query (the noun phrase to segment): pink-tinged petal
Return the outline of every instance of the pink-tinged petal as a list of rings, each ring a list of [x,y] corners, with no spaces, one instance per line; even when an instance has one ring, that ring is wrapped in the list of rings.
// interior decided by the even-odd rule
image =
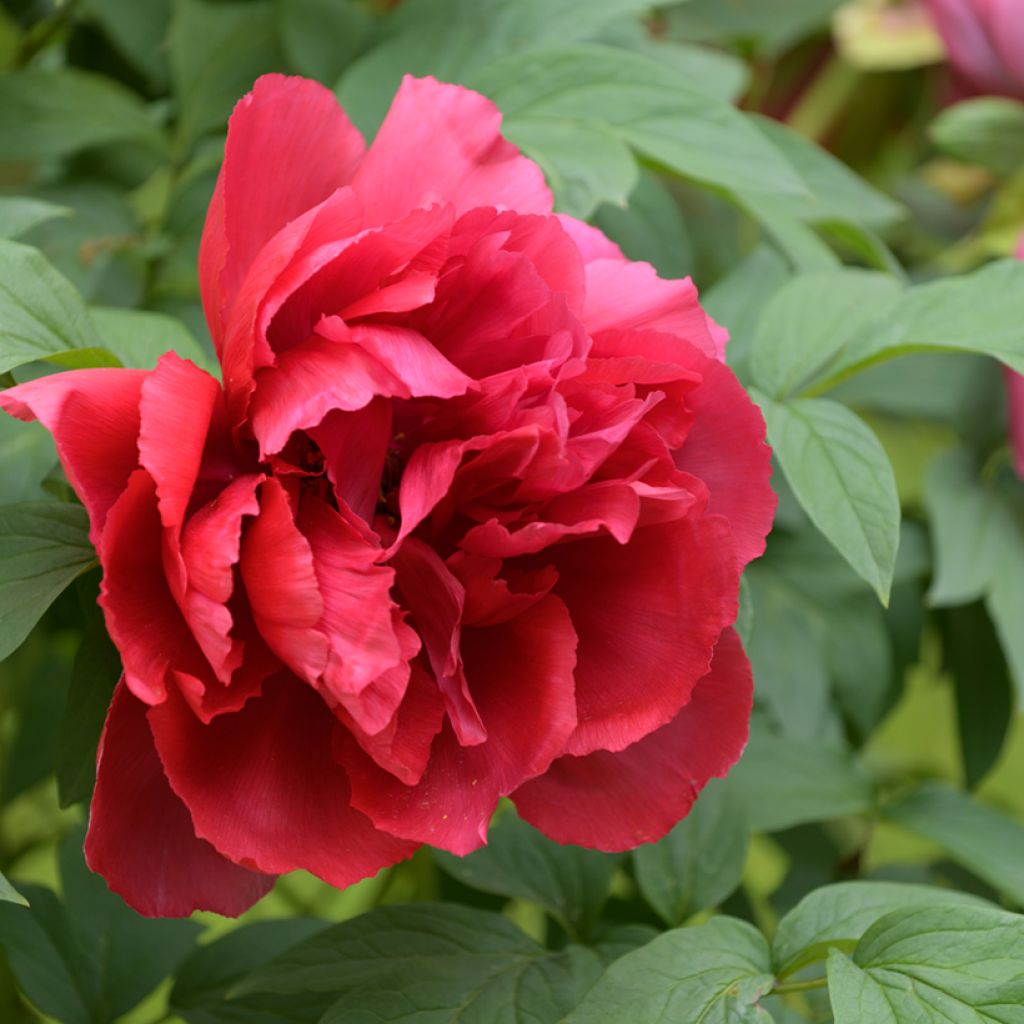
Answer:
[[[335,719],[318,695],[304,683],[288,675],[267,680],[261,694],[236,713],[217,716],[209,725],[203,725],[176,696],[148,713],[155,741],[171,787],[189,809],[196,834],[210,842],[222,854],[253,869],[277,874],[296,869],[308,870],[341,889],[410,855],[416,847],[376,830],[367,818],[350,806],[348,778],[330,752]]]
[[[675,455],[676,466],[702,480],[709,490],[709,512],[725,516],[730,523],[741,567],[762,554],[773,522],[777,499],[770,486],[771,452],[765,441],[765,425],[760,410],[750,399],[731,370],[723,364],[694,352],[697,359],[691,365],[703,375],[701,384],[686,394],[686,404],[695,416],[682,448]]]
[[[392,560],[402,594],[402,604],[412,615],[445,703],[448,715],[460,743],[464,746],[479,745],[487,739],[487,733],[466,680],[461,649],[460,627],[464,602],[464,591],[461,584],[435,552],[417,539],[407,538]]]
[[[230,119],[224,161],[202,239],[199,262],[200,280],[206,317],[216,342],[222,338],[227,315],[250,268],[262,248],[284,227],[352,179],[364,153],[364,142],[329,90],[310,80],[273,74],[259,78],[250,93],[239,102]]]
[[[598,259],[626,260],[618,245],[613,242],[597,228],[567,214],[558,214],[557,217],[563,228],[576,245],[585,265]]]
[[[1005,375],[1008,393],[1010,429],[1010,439],[1013,450],[1015,468],[1018,475],[1024,480],[1024,376],[1007,369]]]
[[[688,699],[697,681],[707,673],[717,637],[736,617],[739,571],[728,524],[723,517],[690,515],[683,519],[639,529],[625,546],[609,538],[586,539],[552,548],[533,558],[540,564],[553,564],[560,577],[553,591],[567,603],[579,640],[576,692],[579,724],[566,749],[577,756],[599,749],[619,751],[671,720]]]
[[[323,614],[319,629],[326,635],[329,650],[322,676],[323,693],[331,704],[343,703],[357,718],[359,705],[349,699],[356,697],[381,675],[405,663],[408,659],[400,644],[393,620],[396,607],[390,596],[396,570],[375,564],[381,548],[370,544],[330,506],[316,497],[303,498],[297,525],[308,542],[323,604]],[[395,680],[399,688],[390,707],[381,706],[382,719],[360,722],[367,731],[379,731],[392,716],[404,689],[400,680]],[[416,654],[417,643],[410,654]]]
[[[239,559],[243,517],[256,515],[260,510],[255,491],[265,478],[258,474],[248,474],[234,480],[214,500],[200,508],[188,521],[182,534],[181,553],[187,579],[183,610],[195,637],[219,679],[226,683],[241,660],[241,643],[230,635],[234,620],[227,606],[234,590],[234,568]]]
[[[473,380],[451,363],[420,333],[412,329],[386,324],[361,324],[350,328],[338,317],[328,317],[320,321],[316,329],[317,334],[339,344],[353,344],[359,346],[394,377],[404,384],[410,397],[433,397],[445,399],[464,394],[473,384]]]
[[[487,743],[469,748],[460,746],[448,724],[434,741],[426,771],[416,785],[406,785],[378,767],[350,742],[339,751],[352,779],[353,804],[369,815],[377,826],[398,835],[464,854],[483,844],[497,800],[544,771],[562,750],[575,722],[573,683],[576,639],[569,616],[559,599],[549,595],[516,617],[497,626],[464,629],[462,644],[467,676],[487,729]]]
[[[138,465],[139,406],[142,386],[149,372],[124,369],[87,369],[61,373],[41,378],[0,392],[0,409],[24,421],[38,420],[54,435],[57,451],[70,483],[90,514],[90,537],[94,545],[98,545],[108,511],[124,490],[129,477]]]
[[[616,852],[661,839],[688,812],[701,789],[713,777],[723,777],[739,758],[746,744],[752,700],[752,681],[749,663],[733,630],[725,630],[716,648],[711,671],[698,682],[691,698],[672,721],[618,753],[598,751],[582,757],[567,756],[557,759],[545,775],[527,783],[512,795],[521,816],[557,842]]]
[[[140,406],[140,427],[138,441],[139,461],[155,481],[162,523],[168,528],[180,528],[193,493],[216,403],[221,393],[218,381],[171,351],[160,357],[156,367],[143,383]]]
[[[283,355],[276,366],[259,371],[251,408],[251,425],[264,457],[282,451],[293,432],[315,426],[332,410],[355,411],[365,408],[377,396],[410,398],[409,388],[357,345],[336,343],[325,339],[313,338]]]
[[[689,342],[708,355],[721,360],[724,356],[724,332],[711,322],[699,304],[697,291],[690,278],[669,281],[659,278],[650,264],[598,258],[586,266],[586,297],[582,318],[583,324],[593,336],[607,330],[644,330],[673,334]]]
[[[1022,12],[1018,0],[988,0],[986,13],[989,37],[993,42],[1004,66],[1014,85],[1014,95],[1018,98],[1024,98],[1024,20],[1021,16]]]
[[[296,526],[286,491],[277,479],[271,477],[262,484],[259,516],[249,525],[242,540],[240,566],[253,617],[260,634],[278,657],[301,677],[311,683],[319,679],[327,665],[329,650],[327,639],[318,628],[324,613],[324,605],[309,543]]]
[[[988,14],[976,0],[923,0],[945,43],[950,61],[955,69],[968,85],[982,93],[1014,94],[1016,84],[997,51],[998,44]]]
[[[308,435],[323,453],[326,472],[332,482],[337,500],[369,524],[372,520],[381,490],[392,425],[392,401],[377,397],[365,407],[355,412],[332,411],[317,425],[307,430]]]
[[[140,699],[151,705],[166,698],[165,678],[169,667],[181,665],[183,658],[195,659],[198,652],[166,579],[163,562],[163,533],[157,505],[156,485],[145,470],[137,470],[132,474],[121,496],[109,511],[99,553],[104,572],[99,599],[110,635],[121,654],[127,687]]]
[[[396,95],[389,112],[354,179],[354,186],[366,205],[369,220],[380,223],[397,218],[412,209],[439,201],[453,202],[461,213],[479,206],[496,206],[524,213],[550,213],[553,201],[540,169],[500,136],[501,114],[491,101],[465,88],[441,83],[432,78],[416,79],[406,75]]]
[[[229,916],[238,916],[271,889],[275,878],[245,869],[224,858],[206,841],[196,837],[188,810],[170,788],[154,746],[144,704],[121,683],[114,694],[99,749],[96,787],[92,800],[85,855],[91,869],[104,877],[109,887],[142,915],[154,917],[184,917],[196,910],[206,910]]]
[[[381,768],[409,787],[418,783],[427,767],[434,738],[441,730],[445,715],[445,705],[433,677],[422,665],[415,661],[410,664],[410,673],[403,700],[384,729],[371,734],[362,729],[356,721],[343,710],[336,713],[346,726],[338,726],[335,735],[336,748],[343,764],[347,743],[354,739],[366,754]]]

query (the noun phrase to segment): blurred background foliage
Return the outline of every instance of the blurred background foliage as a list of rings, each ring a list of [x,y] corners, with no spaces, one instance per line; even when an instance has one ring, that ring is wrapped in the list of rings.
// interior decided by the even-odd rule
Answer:
[[[96,742],[119,665],[94,607],[98,571],[87,567],[0,668],[0,871],[30,899],[31,909],[0,901],[0,1021],[313,1021],[342,994],[330,1020],[364,1021],[382,992],[411,976],[367,973],[301,993],[279,979],[273,995],[244,995],[235,984],[253,969],[324,926],[378,907],[436,900],[501,914],[561,958],[542,961],[585,991],[607,962],[671,926],[702,921],[717,907],[772,934],[783,916],[817,888],[854,879],[941,885],[1019,909],[1024,905],[1024,541],[1021,486],[1012,469],[1000,367],[987,355],[1023,316],[1021,268],[972,271],[1012,252],[1024,220],[1024,108],[1010,101],[958,114],[939,39],[918,4],[862,0],[700,0],[664,5],[624,0],[5,0],[0,1],[0,236],[37,249],[46,264],[3,241],[0,319],[49,296],[63,304],[41,351],[78,365],[99,347],[113,361],[149,366],[167,346],[211,364],[195,274],[198,243],[233,104],[262,72],[280,71],[313,77],[333,88],[362,131],[373,134],[403,73],[431,74],[487,92],[505,112],[507,135],[543,166],[561,209],[589,219],[665,277],[694,276],[709,311],[733,333],[728,358],[745,384],[758,388],[783,467],[773,478],[782,500],[768,554],[746,574],[741,619],[758,689],[751,744],[739,767],[663,842],[620,857],[555,847],[505,811],[488,848],[464,860],[429,852],[342,893],[300,874],[287,877],[239,923],[197,914],[194,922],[143,922],[84,870],[80,850]],[[45,429],[0,419],[0,505],[69,499]],[[777,1021],[830,1018],[825,992],[817,988],[764,1000]],[[929,309],[950,326],[940,345],[982,354],[908,353],[940,343],[921,331]],[[527,1008],[500,1018],[478,993],[465,1020],[556,1020]],[[895,330],[884,364],[846,342]],[[786,448],[797,414],[807,414],[819,448]],[[8,382],[42,370],[17,354],[2,367]],[[864,527],[863,494],[881,494],[881,525]],[[822,474],[842,443],[855,453],[831,481]],[[16,557],[20,534],[12,517],[0,560]]]

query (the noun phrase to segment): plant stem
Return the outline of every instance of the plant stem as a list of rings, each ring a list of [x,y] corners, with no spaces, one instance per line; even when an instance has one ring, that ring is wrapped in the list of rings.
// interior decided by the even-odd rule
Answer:
[[[828,982],[827,977],[823,976],[822,977],[803,981],[778,983],[774,988],[772,994],[778,995],[782,995],[827,987]]]

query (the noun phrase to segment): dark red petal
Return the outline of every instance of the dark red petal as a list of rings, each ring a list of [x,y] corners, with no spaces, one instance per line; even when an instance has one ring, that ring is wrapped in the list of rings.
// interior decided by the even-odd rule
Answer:
[[[391,833],[465,854],[483,843],[498,799],[545,770],[562,749],[574,725],[573,672],[575,661],[575,634],[563,603],[550,595],[509,621],[487,628],[464,628],[461,641],[467,677],[487,730],[487,742],[478,746],[460,747],[448,723],[434,741],[425,773],[416,785],[405,785],[378,767],[344,735],[339,737],[339,753],[350,772],[354,805],[369,815],[377,826]]]
[[[579,756],[597,749],[621,750],[671,720],[689,698],[694,686],[709,670],[713,648],[721,630],[736,620],[739,573],[728,523],[721,516],[693,516],[637,530],[626,546],[604,537],[582,540],[552,548],[534,557],[538,564],[552,564],[560,575],[554,590],[567,604],[579,639],[576,691],[579,725],[566,750]]]
[[[580,757],[567,756],[558,759],[544,775],[525,784],[512,795],[521,816],[556,841],[615,852],[658,840],[688,813],[699,792],[711,777],[723,777],[738,759],[746,744],[752,699],[752,681],[749,663],[733,630],[725,630],[716,647],[711,671],[698,683],[691,698],[672,721],[618,753],[599,751]]]
[[[221,715],[203,726],[175,694],[148,714],[158,751],[172,787],[189,809],[196,833],[232,860],[272,874],[304,868],[341,889],[410,855],[416,846],[375,830],[368,818],[351,807],[347,774],[331,755],[331,736],[336,720],[321,699],[308,685],[292,676],[279,676],[265,682],[262,693],[238,712]]]
[[[90,868],[104,877],[111,889],[144,916],[184,917],[196,910],[207,910],[236,917],[263,896],[273,885],[274,877],[244,869],[221,856],[207,841],[196,837],[187,809],[170,788],[156,752],[146,715],[146,705],[133,696],[123,682],[118,686],[109,710],[98,757],[96,790],[93,794],[85,853]]]
[[[364,152],[364,142],[329,90],[310,80],[273,74],[258,78],[252,91],[238,103],[230,119],[224,162],[204,230],[199,259],[200,282],[207,319],[216,342],[222,338],[228,312],[256,255],[281,229],[351,180]]]
[[[439,200],[454,202],[461,213],[479,206],[498,206],[524,213],[549,213],[553,202],[540,169],[500,136],[501,114],[490,100],[465,88],[441,83],[432,78],[417,79],[406,76],[378,133],[355,178],[354,186],[366,205],[368,219],[379,224],[394,219],[419,206]]]
[[[139,406],[143,382],[149,375],[148,371],[120,369],[85,369],[47,376],[0,392],[0,408],[23,421],[39,420],[54,435],[57,451],[70,483],[90,514],[92,543],[98,546],[107,513],[125,488],[129,476],[138,465]]]

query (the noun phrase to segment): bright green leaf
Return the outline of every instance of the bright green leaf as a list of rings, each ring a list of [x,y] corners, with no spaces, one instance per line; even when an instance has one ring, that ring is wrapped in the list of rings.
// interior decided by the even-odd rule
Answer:
[[[767,399],[759,400],[767,423],[769,441],[792,490],[812,521],[886,604],[894,572],[899,539],[900,509],[892,466],[879,441],[862,420],[839,403],[820,399],[802,399],[783,404]]]
[[[669,925],[680,925],[697,912],[717,906],[738,888],[745,864],[749,835],[746,809],[743,801],[728,784],[719,780],[712,780],[702,793],[687,817],[659,842],[638,846],[633,855],[638,885],[646,900]]]
[[[95,563],[95,555],[88,536],[89,518],[82,506],[53,502],[39,502],[0,507],[0,661],[18,647],[45,611],[70,582]]]
[[[860,940],[851,958],[837,951],[832,954],[828,967],[830,997],[837,1024],[902,1024],[913,1021],[917,1024],[946,1024],[963,1021],[1015,1024],[1024,1018],[1024,917],[985,907],[958,905],[934,905],[894,911],[877,921]]]
[[[691,1021],[706,1024],[751,1024],[770,1021],[770,1017],[756,1004],[774,985],[767,943],[761,934],[747,922],[720,916],[699,927],[675,929],[615,962],[592,989],[578,1009],[570,1015],[566,1024],[666,1024],[673,1021]]]
[[[16,889],[10,883],[1,873],[0,875],[0,902],[7,902],[16,904],[26,907],[29,905],[25,897]]]
[[[189,359],[203,369],[216,370],[216,364],[179,319],[152,311],[92,307],[89,313],[102,347],[116,356],[124,366],[150,369],[155,365],[161,355],[168,351],[174,351],[183,358]]]

